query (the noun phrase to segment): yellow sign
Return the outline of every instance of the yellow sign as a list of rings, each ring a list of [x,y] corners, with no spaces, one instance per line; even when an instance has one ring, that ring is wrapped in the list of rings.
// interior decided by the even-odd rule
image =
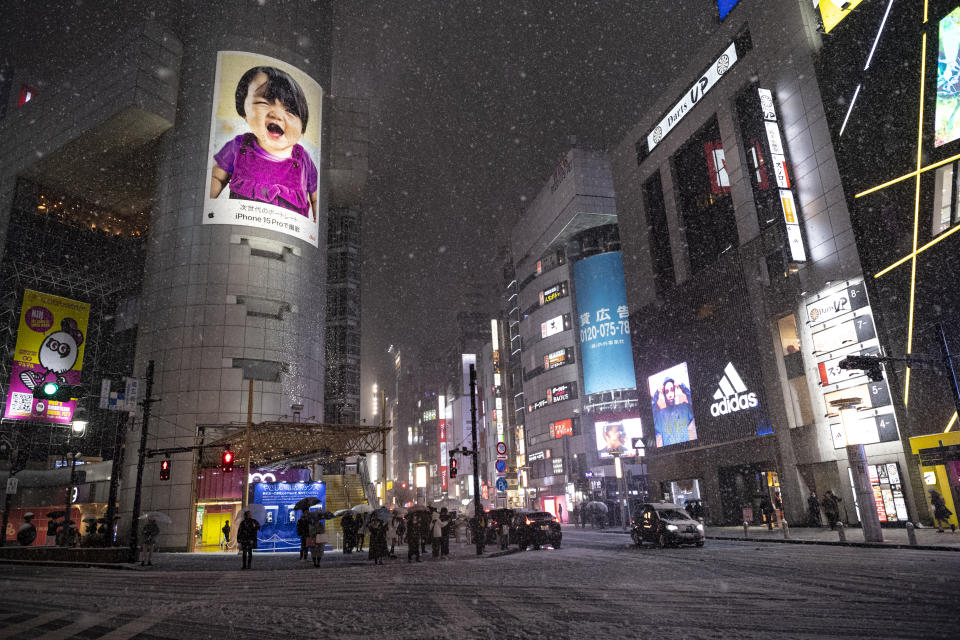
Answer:
[[[864,0],[853,0],[849,1],[835,0],[820,0],[819,7],[821,17],[824,27],[824,32],[828,33],[858,6]],[[840,8],[845,6],[847,8]]]
[[[87,333],[90,304],[30,290],[25,290],[4,418],[69,424],[73,418],[75,401],[63,402],[33,398],[34,390],[49,382],[64,385],[78,385],[80,381]]]

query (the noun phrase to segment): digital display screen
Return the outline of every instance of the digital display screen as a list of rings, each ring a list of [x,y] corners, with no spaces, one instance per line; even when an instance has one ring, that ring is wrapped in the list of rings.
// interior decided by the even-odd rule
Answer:
[[[544,356],[544,369],[549,370],[567,364],[566,349],[560,349]]]
[[[935,146],[944,145],[960,137],[960,118],[957,113],[960,109],[960,8],[959,6],[939,21],[939,46],[937,88],[935,115]]]
[[[539,297],[540,305],[542,306],[568,295],[568,285],[567,281],[564,281],[546,289],[540,292]]]
[[[600,458],[612,458],[616,452],[627,456],[633,456],[635,452],[632,446],[634,439],[642,439],[641,418],[627,418],[618,420],[596,420],[595,425],[597,449]]]
[[[687,363],[683,362],[647,378],[653,416],[656,446],[661,447],[696,440],[697,435]]]
[[[573,436],[573,431],[572,418],[563,420],[549,423],[549,428],[550,438],[557,439],[567,436]]]

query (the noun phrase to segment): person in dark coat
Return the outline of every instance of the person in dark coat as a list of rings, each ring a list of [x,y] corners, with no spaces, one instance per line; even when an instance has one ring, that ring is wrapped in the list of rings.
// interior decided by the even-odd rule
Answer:
[[[942,523],[945,522],[950,526],[952,533],[957,527],[948,521],[952,513],[948,508],[943,497],[934,489],[929,489],[931,504],[934,509],[933,515],[937,531],[942,533],[944,531]]]
[[[252,517],[250,511],[245,511],[237,533],[237,542],[241,549],[243,561],[242,569],[248,569],[252,568],[252,552],[257,544],[257,536],[260,526],[259,522]]]
[[[763,495],[760,499],[760,509],[763,515],[769,530],[773,529],[774,516],[775,510],[769,496]]]
[[[840,498],[834,495],[831,490],[827,490],[821,502],[824,514],[827,518],[831,530],[834,530],[839,519],[839,512]]]
[[[389,552],[387,545],[386,531],[386,527],[380,519],[372,516],[369,523],[369,528],[370,536],[368,552],[368,559],[374,560],[375,564],[383,565],[383,559]]]
[[[57,538],[58,522],[54,519],[49,519],[47,527],[46,546],[55,546],[57,543]]]
[[[356,544],[356,531],[353,517],[351,513],[348,513],[343,516],[341,524],[344,538],[343,547],[343,551],[345,554],[352,553],[353,549]]]
[[[449,539],[453,525],[453,521],[448,512],[447,508],[443,507],[440,511],[440,520],[442,525],[441,530],[440,550],[442,559],[448,559],[449,553]]]
[[[34,542],[37,536],[37,530],[32,521],[35,516],[31,511],[24,514],[24,522],[18,529],[16,535],[16,539],[21,546],[29,546]]]
[[[296,533],[300,540],[300,554],[299,559],[301,563],[306,561],[309,551],[310,544],[308,544],[310,539],[310,520],[306,511],[304,511],[296,524]]]
[[[408,548],[408,563],[412,563],[412,559],[415,555],[417,562],[421,562],[421,526],[418,518],[414,513],[407,517],[408,522],[406,530],[406,540]]]
[[[807,500],[808,508],[808,526],[815,527],[822,527],[822,522],[820,508],[820,504],[815,491],[811,491],[810,495]]]

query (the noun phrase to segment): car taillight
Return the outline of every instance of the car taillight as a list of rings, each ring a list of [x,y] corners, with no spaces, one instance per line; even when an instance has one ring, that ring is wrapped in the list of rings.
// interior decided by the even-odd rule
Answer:
[[[533,521],[528,518],[525,519],[525,524],[528,525],[534,524],[533,523]]]

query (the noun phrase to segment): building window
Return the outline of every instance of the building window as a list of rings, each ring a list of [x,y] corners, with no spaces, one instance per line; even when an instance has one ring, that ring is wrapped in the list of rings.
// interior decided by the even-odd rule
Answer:
[[[794,313],[777,320],[783,359],[789,385],[789,394],[788,403],[797,426],[815,423],[814,413],[807,379],[804,369],[804,365],[796,319]]]
[[[552,461],[552,467],[553,475],[559,475],[563,473],[563,458],[553,458]]]
[[[937,169],[935,176],[935,186],[932,227],[932,235],[936,236],[960,221],[960,211],[958,211],[958,190],[960,190],[960,163],[954,162]]]
[[[659,296],[675,284],[675,277],[667,222],[667,218],[660,174],[659,170],[643,184],[644,203],[649,231],[648,241],[650,248],[655,278],[655,288]]]
[[[745,172],[749,177],[760,228],[765,229],[783,218],[779,195],[779,189],[770,159],[770,152],[767,141],[767,135],[756,85],[751,84],[738,95],[736,102],[736,109],[746,164]],[[789,179],[784,172],[783,179],[789,185]]]
[[[691,270],[696,273],[711,265],[725,252],[738,245],[739,240],[726,167],[725,153],[715,117],[689,139],[673,158],[673,169],[677,193],[677,203],[683,217]]]

